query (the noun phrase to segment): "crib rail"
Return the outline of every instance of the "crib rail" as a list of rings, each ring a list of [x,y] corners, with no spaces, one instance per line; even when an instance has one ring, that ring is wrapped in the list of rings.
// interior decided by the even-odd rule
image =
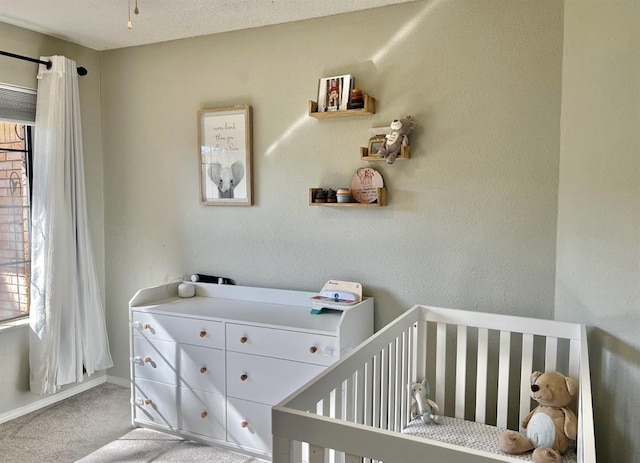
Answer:
[[[593,437],[593,428],[585,328],[581,325],[551,321],[421,306],[415,306],[308,384],[273,408],[274,462],[342,463],[378,461],[365,456],[391,462],[398,457],[384,447],[386,440],[396,438],[410,420],[410,385],[427,377],[432,389],[431,396],[441,408],[445,415],[518,430],[523,417],[535,406],[529,397],[529,378],[532,371],[556,370],[579,380],[580,386],[588,389],[576,404],[579,409],[579,429]],[[512,459],[430,441],[429,455],[441,452],[444,461],[508,461]],[[585,442],[580,433],[578,440],[578,461],[596,461],[592,439]],[[426,440],[402,436],[402,444],[418,447]],[[362,445],[354,444],[361,434]]]
[[[537,319],[428,307],[423,307],[422,315],[428,340],[425,349],[430,355],[426,362],[434,366],[432,374],[426,374],[433,379],[436,403],[444,405],[448,415],[521,431],[520,423],[534,405],[529,397],[530,375],[535,370],[544,371],[555,370],[578,380],[580,367],[581,327],[576,324]],[[456,381],[449,388],[447,381]],[[449,352],[449,345],[454,352]]]

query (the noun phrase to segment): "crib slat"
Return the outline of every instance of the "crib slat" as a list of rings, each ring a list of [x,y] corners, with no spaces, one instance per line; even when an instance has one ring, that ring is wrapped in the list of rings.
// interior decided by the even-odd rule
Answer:
[[[398,433],[402,428],[402,396],[405,388],[403,382],[403,365],[404,359],[403,354],[403,349],[402,334],[396,340],[397,367],[396,386],[396,425],[395,429]]]
[[[346,389],[343,406],[343,419],[348,421],[353,422],[355,417],[355,412],[356,402],[355,395],[356,397],[355,388],[355,376],[357,373],[357,369],[351,377],[347,378],[346,385]]]
[[[374,399],[373,367],[374,358],[365,363],[365,376],[364,374],[365,385],[363,402],[364,424],[369,425],[373,425],[373,408],[375,400]]]
[[[389,395],[388,391],[389,371],[389,365],[388,348],[384,348],[381,354],[381,376],[380,391],[381,393],[380,424],[381,429],[388,429],[388,403]]]
[[[464,419],[465,409],[466,368],[467,331],[467,326],[459,325],[457,329],[457,349],[456,372],[455,412],[455,418]]]
[[[309,444],[309,463],[325,463],[325,448]]]
[[[445,385],[446,363],[446,323],[437,323],[436,346],[436,403],[443,407],[445,403]]]
[[[423,320],[419,320],[412,325],[412,331],[415,337],[414,347],[413,351],[414,353],[414,363],[412,366],[412,372],[411,383],[420,382],[426,375],[426,364],[427,342],[427,322]]]
[[[402,375],[401,382],[402,386],[401,389],[400,412],[401,430],[408,424],[408,403],[409,399],[408,394],[408,389],[410,385],[409,372],[409,366],[411,362],[411,351],[409,347],[410,341],[411,331],[408,330],[403,333],[402,340]]]
[[[339,419],[344,419],[343,395],[345,392],[345,384],[343,381],[338,388],[334,392],[333,398],[334,412],[331,416]]]
[[[389,344],[389,380],[388,407],[389,405],[388,420],[389,420],[387,429],[394,431],[396,431],[395,427],[397,422],[396,415],[397,408],[395,403],[397,396],[396,391],[397,369],[397,358],[396,339]]]
[[[346,419],[346,404],[345,400],[348,395],[348,380],[346,380],[341,383],[341,387],[335,390],[336,402],[336,417],[343,421]],[[337,451],[331,447],[324,447],[324,458],[322,461],[325,463],[344,463],[344,453]]]
[[[533,335],[527,334],[523,334],[522,345],[521,379],[520,382],[520,401],[519,424],[519,429],[522,433],[524,429],[521,424],[523,419],[531,410],[530,399],[530,378],[533,367],[533,349],[534,339]]]
[[[506,428],[507,424],[508,406],[509,365],[511,338],[511,333],[507,331],[500,331],[500,338],[498,380],[497,413],[497,418],[496,425],[502,428]]]
[[[477,371],[476,375],[477,379],[476,388],[476,404],[475,421],[479,423],[485,424],[486,420],[486,404],[487,382],[488,356],[488,330],[481,327],[478,331],[477,367]]]
[[[325,416],[331,416],[331,395],[328,395],[322,402],[322,415]]]
[[[548,336],[550,337],[546,337],[545,358],[545,371],[555,371],[557,363],[557,345],[558,340],[556,337],[552,337]]]
[[[382,397],[381,391],[382,377],[381,373],[382,369],[381,352],[375,356],[373,364],[374,369],[373,372],[373,378],[372,382],[373,392],[372,415],[374,427],[379,428],[380,426],[380,420]]]
[[[573,339],[570,341],[569,364],[569,376],[577,381],[579,379],[580,361],[580,341]]]
[[[365,365],[364,365],[356,371],[355,375],[355,379],[356,383],[355,390],[354,411],[355,411],[354,417],[354,421],[363,425],[364,421],[364,410],[365,402],[364,398],[365,382]]]

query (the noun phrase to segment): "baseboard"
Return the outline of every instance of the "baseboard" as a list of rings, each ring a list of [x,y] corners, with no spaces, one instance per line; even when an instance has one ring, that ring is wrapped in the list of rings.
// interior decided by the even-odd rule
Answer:
[[[109,383],[129,388],[130,386],[131,388],[131,383],[130,379],[107,375],[106,380],[107,383]]]
[[[103,375],[93,379],[84,381],[73,386],[64,389],[54,394],[48,395],[26,405],[2,414],[0,414],[0,424],[38,410],[68,398],[102,384],[107,381],[107,377]]]

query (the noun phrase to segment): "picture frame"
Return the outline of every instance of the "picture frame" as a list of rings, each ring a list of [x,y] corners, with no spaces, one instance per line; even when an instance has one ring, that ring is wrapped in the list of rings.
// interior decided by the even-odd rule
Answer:
[[[253,180],[252,169],[252,108],[248,105],[198,110],[198,159],[200,183],[200,203],[206,205],[253,206],[252,187]]]
[[[385,141],[386,137],[383,135],[374,135],[369,139],[368,148],[368,156],[376,156],[378,155],[378,151],[379,149]]]
[[[337,111],[346,110],[354,83],[355,82],[351,74],[342,75],[322,78],[319,80],[318,93],[318,112]]]

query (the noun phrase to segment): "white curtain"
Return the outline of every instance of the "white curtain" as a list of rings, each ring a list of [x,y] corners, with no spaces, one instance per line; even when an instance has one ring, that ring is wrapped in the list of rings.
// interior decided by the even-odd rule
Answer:
[[[32,392],[43,394],[55,392],[62,385],[84,381],[83,369],[87,375],[113,366],[108,344],[103,306],[99,287],[88,224],[84,174],[78,79],[75,62],[61,56],[40,58],[53,63],[50,70],[41,64],[38,76],[38,86],[33,164],[32,203],[30,341],[30,383]]]

